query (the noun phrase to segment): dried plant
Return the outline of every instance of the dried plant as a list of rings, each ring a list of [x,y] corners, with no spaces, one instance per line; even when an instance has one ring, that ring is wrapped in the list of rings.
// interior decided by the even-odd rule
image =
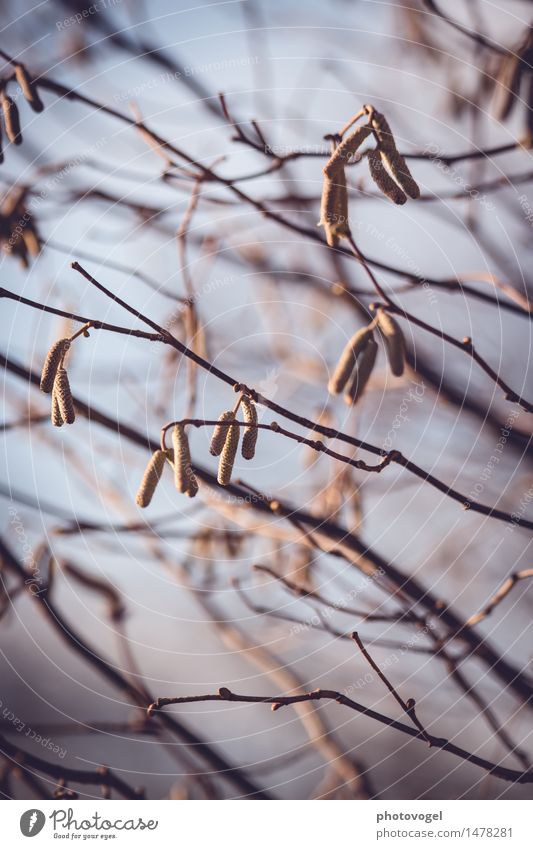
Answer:
[[[404,370],[405,354],[405,339],[402,331],[395,319],[383,310],[379,309],[377,313],[378,326],[384,337],[391,372],[396,376],[401,376]]]
[[[373,325],[358,330],[345,346],[334,372],[328,384],[328,391],[332,394],[338,394],[342,392],[346,385],[356,365],[357,359],[364,351],[370,342],[373,341]]]
[[[64,358],[70,347],[70,338],[63,338],[58,340],[51,346],[44,363],[42,371],[40,385],[41,391],[48,394],[52,393],[57,372],[64,359]]]
[[[442,152],[430,129],[438,123],[412,122],[413,148],[397,145],[387,118],[367,104],[339,131],[320,138],[313,120],[308,140],[313,146],[275,147],[265,126],[233,114],[223,95],[217,100],[198,74],[184,74],[170,46],[167,51],[109,29],[106,51],[119,48],[134,60],[175,71],[168,84],[189,86],[199,109],[209,109],[209,127],[229,123],[234,139],[260,162],[240,170],[238,156],[224,164],[196,154],[187,133],[179,143],[154,131],[139,111],[99,102],[84,88],[34,74],[1,50],[3,125],[12,144],[21,144],[17,85],[35,114],[43,110],[43,95],[55,100],[67,126],[77,126],[71,105],[140,137],[163,164],[150,185],[133,170],[114,165],[95,135],[89,156],[64,163],[48,161],[46,144],[40,152],[28,145],[30,171],[20,187],[10,175],[0,211],[0,245],[20,263],[21,286],[0,289],[17,309],[82,328],[50,348],[41,376],[5,352],[3,364],[13,381],[51,393],[51,419],[55,427],[73,422],[75,413],[92,428],[88,442],[96,462],[80,464],[68,441],[50,437],[47,415],[38,403],[26,410],[16,392],[4,431],[48,423],[40,430],[51,449],[70,462],[68,474],[86,485],[90,481],[107,508],[125,512],[126,519],[87,517],[46,493],[54,527],[45,528],[51,547],[70,543],[70,553],[90,551],[93,567],[113,546],[123,559],[131,540],[131,572],[139,563],[139,549],[207,614],[201,625],[232,651],[231,664],[254,663],[265,679],[257,696],[225,688],[158,698],[149,685],[161,672],[136,653],[138,617],[127,617],[135,581],[125,594],[74,564],[60,570],[29,599],[69,651],[118,695],[117,712],[132,705],[139,711],[105,729],[137,740],[151,736],[186,778],[178,796],[271,798],[271,769],[288,770],[312,750],[321,781],[308,794],[316,798],[380,798],[383,769],[374,774],[373,725],[381,728],[404,793],[438,787],[447,765],[455,757],[454,778],[466,796],[485,774],[485,791],[496,796],[533,782],[522,726],[513,721],[533,704],[526,652],[514,646],[514,616],[493,637],[488,625],[512,596],[523,617],[527,610],[518,593],[526,594],[533,570],[518,566],[524,536],[533,529],[529,496],[512,487],[497,457],[515,452],[517,467],[533,457],[527,416],[533,412],[523,385],[519,345],[511,360],[507,337],[487,333],[474,343],[479,324],[502,316],[525,327],[533,315],[529,298],[500,244],[487,245],[491,273],[423,274],[424,259],[415,240],[408,262],[402,227],[411,226],[404,215],[387,206],[387,223],[377,227],[383,204],[368,203],[367,162],[373,182],[395,205],[420,198],[416,216],[423,222],[443,199],[454,208],[454,218],[476,232],[476,250],[484,250],[487,223],[474,203],[479,192],[496,196],[532,179],[526,168],[490,175],[496,156],[512,152],[517,158],[528,155],[508,136],[494,148],[482,144],[488,94],[486,76],[473,80],[471,103],[451,114],[447,105],[436,118],[472,135],[470,142]],[[47,283],[42,261],[23,274],[34,256],[71,251],[66,228],[56,242],[58,209],[82,209],[89,223],[93,203],[106,203],[122,223],[135,215],[152,241],[177,238],[180,273],[162,287],[168,267],[154,263],[147,272],[105,258],[91,244],[82,243],[82,259],[100,266],[99,276],[128,274],[128,287],[103,283],[74,261],[84,286],[127,314],[123,325],[78,314],[69,306],[73,296],[98,311],[98,300],[73,287],[39,300],[34,293]],[[305,732],[305,747],[283,750],[250,769],[238,748],[228,757],[179,712],[164,713],[166,704],[223,702],[222,723],[233,701],[292,711]],[[15,795],[9,781],[25,782],[33,797],[75,798],[86,784],[106,798],[112,793],[138,800],[143,792],[111,769],[79,768],[37,755],[5,727],[0,730],[3,796]],[[439,43],[441,28],[462,32],[457,50],[474,47],[467,58],[472,77],[488,56],[497,58],[506,119],[522,96],[529,130],[533,127],[531,30],[515,49],[516,56],[476,31],[475,15],[466,28],[440,11],[441,4],[408,0],[424,9],[423,24],[438,18],[431,54],[439,52],[439,73],[446,73],[456,42]],[[482,485],[460,481],[457,459],[449,441],[437,464],[431,456],[430,427],[424,463],[411,428],[431,424],[443,405],[497,439]],[[297,342],[262,347],[226,315],[226,292],[210,288],[210,263],[220,258],[251,286],[242,302],[240,285],[228,297]],[[124,470],[131,459],[126,450],[151,453],[136,499],[139,507],[148,507],[168,462],[178,493],[201,498],[184,509],[176,492],[176,509],[149,522],[132,515]],[[72,397],[64,359],[74,339],[92,326],[108,339],[151,349],[166,365],[158,374],[149,358],[130,359],[110,344],[101,350],[101,361],[79,369],[80,397]],[[105,601],[105,630],[117,634],[118,661],[101,639],[93,645],[82,617],[75,628],[61,596],[62,574]],[[11,609],[36,581],[30,562],[9,540],[1,541],[0,619],[4,627]],[[365,397],[381,340],[392,374],[402,376],[407,366],[432,403],[418,406],[411,385],[401,382],[413,409],[405,416],[386,380]],[[323,721],[323,701],[360,716],[363,738],[355,758],[338,726]],[[498,397],[456,381],[457,371],[424,341],[429,336],[473,366]],[[360,406],[348,417],[336,400],[325,410],[323,358],[328,360],[342,332],[366,324],[349,339],[327,386],[331,393]],[[250,482],[232,475],[242,429],[241,456],[253,459],[260,429],[266,430],[265,447],[273,446],[268,471],[252,468]],[[218,404],[217,387],[238,399],[217,421],[196,418],[201,374],[208,376],[209,403]],[[214,428],[209,452],[220,460],[192,463],[188,438],[193,428]],[[436,161],[469,169],[440,197],[432,187]],[[317,461],[296,470],[278,459],[277,445],[288,439]],[[381,89],[378,75],[369,86],[386,106],[393,127],[402,107],[391,76],[390,90]],[[451,722],[457,718],[453,741],[436,735],[430,710],[446,703]],[[92,479],[86,466],[95,465],[103,454],[96,428],[121,442],[115,465],[111,451]],[[39,499],[9,487],[10,502],[36,509],[40,534],[44,511]],[[372,250],[390,222],[399,258]],[[350,645],[364,672],[350,666],[345,682],[336,652]],[[429,190],[422,196],[405,160],[423,162]],[[404,485],[417,484],[416,512],[408,498],[398,523],[397,502]],[[150,426],[179,406],[181,419],[162,426],[159,449]],[[442,329],[440,309],[467,323],[456,336]],[[420,747],[420,762],[403,763],[398,738]],[[323,689],[308,691],[309,669],[298,667],[301,647]],[[154,647],[167,657],[166,629],[151,628]],[[251,287],[276,287],[276,312]],[[234,226],[242,212],[253,215],[252,238]],[[135,284],[161,299],[147,314]],[[437,503],[443,531],[434,546],[431,521]],[[33,558],[50,578],[56,554]],[[498,551],[501,563],[481,568],[484,551]],[[489,700],[479,685],[480,670],[499,697]],[[230,343],[239,342],[236,375],[228,364]],[[469,581],[454,585],[456,562],[468,569]],[[387,714],[378,711],[381,687],[392,699]],[[112,27],[103,10],[86,27]],[[443,256],[464,256],[443,238]],[[402,690],[413,679],[419,705]],[[42,119],[33,117],[24,131],[26,141]],[[323,175],[323,196],[308,186]],[[87,226],[87,241],[98,242],[101,235]],[[134,187],[149,192],[145,200],[133,199]],[[266,650],[273,634],[279,658]],[[38,231],[34,213],[45,197]],[[524,221],[530,216],[524,200],[519,200]],[[92,734],[100,726],[83,716]],[[185,214],[175,214],[186,193]],[[346,73],[347,91],[358,82]],[[435,669],[428,689],[425,668]],[[125,191],[108,174],[125,179]]]
[[[188,438],[184,426],[180,424],[176,424],[173,428],[172,433],[173,459],[175,475],[175,485],[177,490],[192,497],[196,495],[198,491],[198,487],[191,463],[191,457]]]
[[[217,477],[218,483],[222,486],[227,486],[230,482],[234,464],[238,448],[240,436],[240,428],[238,424],[234,423],[227,428],[227,432],[223,448],[220,457]]]
[[[17,106],[13,99],[3,92],[1,92],[0,97],[3,113],[5,127],[7,136],[10,142],[19,146],[22,142],[19,111]]]
[[[371,376],[375,364],[378,348],[377,344],[374,338],[370,338],[357,360],[351,381],[344,395],[345,402],[350,405],[354,405],[361,397]]]
[[[367,155],[370,174],[380,191],[394,203],[398,205],[403,205],[407,199],[406,195],[402,189],[393,179],[386,169],[384,163],[384,157],[381,151],[376,149],[369,151]]]
[[[166,452],[162,450],[156,450],[153,454],[147,466],[136,497],[136,502],[141,509],[149,506],[158,484],[161,478],[167,458]]]
[[[254,458],[256,445],[258,435],[258,431],[257,424],[258,420],[256,407],[252,400],[244,395],[241,400],[241,406],[243,413],[243,418],[247,425],[244,430],[241,451],[243,458],[249,460]]]
[[[326,234],[327,245],[334,247],[338,244],[339,238],[347,238],[350,234],[348,215],[348,196],[344,169],[341,165],[332,169],[324,170],[324,176],[320,220],[317,226],[323,226]]]
[[[211,455],[216,456],[220,455],[224,447],[228,430],[228,426],[222,426],[222,424],[215,427],[212,436],[209,450]],[[234,419],[234,414],[233,410],[226,410],[219,417],[219,422],[223,423],[231,421]]]
[[[20,87],[25,98],[34,112],[39,113],[43,111],[44,107],[36,86],[32,80],[25,66],[19,63],[15,63],[15,71],[16,79]]]
[[[72,424],[75,420],[75,410],[67,372],[64,367],[60,364],[55,376],[52,394],[53,419],[56,419],[55,408],[56,404],[63,423]]]

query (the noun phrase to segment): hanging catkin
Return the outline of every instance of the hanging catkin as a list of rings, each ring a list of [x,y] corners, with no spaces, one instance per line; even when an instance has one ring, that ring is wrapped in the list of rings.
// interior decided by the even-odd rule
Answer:
[[[18,63],[15,67],[15,73],[16,79],[22,91],[25,98],[34,112],[39,113],[43,111],[44,107],[37,90],[37,88],[31,79],[25,67]]]
[[[75,419],[75,410],[66,369],[61,365],[57,371],[54,383],[53,392],[58,404],[62,419],[65,423],[70,424],[74,423]]]
[[[324,169],[325,173],[333,176],[339,166],[344,167],[371,133],[373,129],[368,125],[364,125],[358,127],[348,136],[342,141],[332,154],[330,159]]]
[[[244,428],[243,438],[241,447],[241,451],[243,458],[249,460],[253,458],[255,454],[255,450],[258,434],[257,422],[258,420],[256,407],[248,397],[244,396],[241,400],[241,404],[244,422],[246,422],[248,426]]]
[[[366,345],[359,357],[356,364],[352,379],[345,393],[344,398],[346,403],[352,405],[356,403],[363,393],[370,377],[375,363],[378,347],[375,340],[371,338]]]
[[[216,425],[212,436],[209,450],[211,455],[215,456],[219,456],[223,449],[229,428],[220,425]],[[234,414],[232,410],[229,410],[222,413],[219,417],[218,421],[221,423],[230,421],[235,418]]]
[[[420,190],[410,171],[404,158],[401,153],[397,150],[393,134],[387,121],[381,113],[374,112],[372,120],[372,124],[375,130],[383,160],[394,178],[403,190],[410,198],[415,199],[419,198],[420,194]]]
[[[397,376],[401,376],[404,370],[405,348],[405,342],[403,333],[400,327],[394,318],[387,313],[380,309],[378,312],[378,325],[384,337],[389,362],[392,373]]]
[[[325,231],[327,244],[332,247],[337,246],[339,238],[350,237],[348,206],[348,196],[344,168],[339,165],[329,173],[324,168],[324,177],[319,226],[323,226]]]
[[[48,353],[43,368],[41,376],[40,387],[42,391],[48,394],[52,392],[55,378],[58,368],[70,346],[70,342],[68,338],[62,338],[54,343]]]
[[[372,338],[372,329],[368,326],[358,331],[349,341],[346,345],[342,353],[335,370],[328,384],[328,391],[332,394],[339,394],[344,388],[355,366],[358,355],[362,352]]]
[[[188,493],[190,489],[192,480],[194,480],[194,474],[191,464],[191,458],[188,437],[182,424],[177,424],[173,426],[172,435],[172,440],[174,459],[174,463],[175,485],[177,490],[182,493]]]
[[[385,168],[380,151],[376,149],[368,152],[367,156],[369,165],[370,175],[382,193],[397,205],[403,205],[407,200],[406,196],[402,190],[391,177]]]
[[[150,503],[158,483],[161,477],[167,457],[165,452],[161,450],[156,450],[152,456],[147,466],[136,497],[136,503],[141,507],[147,507]]]
[[[59,405],[57,396],[55,392],[53,392],[52,395],[51,418],[52,424],[57,427],[60,427],[64,424]]]
[[[14,101],[9,96],[4,93],[2,93],[1,99],[6,133],[10,142],[19,146],[22,142],[22,138],[20,126],[20,121],[18,108]]]
[[[240,426],[236,423],[229,425],[228,431],[222,452],[220,456],[217,479],[219,484],[225,486],[229,484],[238,447],[240,435]]]

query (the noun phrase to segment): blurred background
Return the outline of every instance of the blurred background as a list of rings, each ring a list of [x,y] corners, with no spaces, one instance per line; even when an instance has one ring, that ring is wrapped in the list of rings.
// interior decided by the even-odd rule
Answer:
[[[468,498],[532,520],[533,485],[530,414],[511,402],[467,355],[403,320],[411,366],[400,379],[390,375],[382,349],[366,395],[353,409],[328,394],[327,381],[346,341],[364,323],[375,294],[361,265],[262,213],[219,180],[195,180],[195,169],[101,106],[138,121],[297,227],[316,229],[328,141],[366,103],[385,113],[423,194],[400,208],[376,192],[363,161],[348,168],[351,231],[364,255],[398,271],[376,270],[380,282],[408,312],[459,339],[468,336],[493,369],[525,398],[533,396],[530,317],[532,196],[528,55],[524,54],[521,89],[502,64],[529,31],[529,2],[312,2],[250,0],[199,4],[113,1],[3,2],[0,17],[5,79],[13,72],[8,57],[24,62],[31,73],[87,96],[94,107],[42,85],[43,113],[35,114],[19,95],[23,144],[4,144],[2,223],[24,208],[41,244],[38,255],[26,257],[2,236],[1,286],[40,304],[125,327],[148,329],[69,267],[75,259],[112,292],[164,327],[208,361],[292,412],[403,455]],[[324,702],[271,712],[269,706],[210,702],[166,708],[180,726],[146,718],[145,706],[157,697],[215,693],[221,685],[245,695],[277,695],[329,687],[402,722],[402,710],[348,636],[355,629],[405,700],[412,696],[427,730],[495,763],[522,770],[533,753],[530,713],[523,700],[467,649],[459,678],[451,673],[466,651],[461,641],[450,644],[448,660],[438,652],[428,622],[397,619],[405,599],[383,579],[369,579],[338,543],[347,532],[452,608],[462,621],[481,611],[510,573],[530,568],[530,530],[474,512],[396,464],[377,474],[363,472],[272,432],[261,431],[254,460],[237,460],[234,476],[242,488],[229,493],[203,479],[194,502],[178,494],[168,472],[145,512],[135,505],[135,494],[162,424],[188,416],[211,421],[235,403],[234,391],[206,370],[192,368],[172,347],[97,329],[73,342],[68,368],[74,395],[97,411],[58,431],[50,425],[49,400],[30,381],[54,340],[77,330],[80,323],[2,298],[3,411],[2,540],[33,581],[3,562],[0,631],[0,727],[5,740],[1,790],[7,798],[102,797],[101,785],[63,779],[66,769],[94,772],[101,765],[151,798],[242,798],[262,791],[273,798],[531,798],[531,785],[508,782],[338,705]],[[524,675],[530,675],[532,596],[525,579],[475,630]],[[317,519],[315,528],[254,507],[254,490]],[[209,455],[209,427],[190,431],[193,465],[216,473],[216,460]],[[309,431],[260,406],[260,422],[276,421],[305,437]],[[371,463],[376,458],[332,439],[329,448]],[[18,749],[53,764],[52,773],[16,757]],[[514,87],[515,100],[502,119],[496,100]]]

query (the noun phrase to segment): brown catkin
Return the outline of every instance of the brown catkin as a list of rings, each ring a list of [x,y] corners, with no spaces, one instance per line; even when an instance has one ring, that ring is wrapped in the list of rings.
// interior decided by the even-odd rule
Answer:
[[[389,362],[392,373],[397,376],[401,376],[404,370],[405,350],[405,342],[403,333],[400,327],[394,318],[387,313],[380,309],[378,312],[378,325],[382,333],[384,338]]]
[[[15,67],[15,73],[16,79],[22,91],[25,98],[34,112],[39,113],[43,111],[44,107],[37,90],[37,87],[31,79],[25,67],[18,63]]]
[[[54,382],[58,368],[70,346],[70,342],[68,338],[63,338],[54,342],[48,353],[43,368],[41,376],[40,389],[44,392],[48,394],[52,392],[54,386]]]
[[[420,190],[418,185],[412,176],[403,156],[395,149],[383,151],[381,153],[384,164],[388,167],[394,178],[404,192],[412,199],[418,199],[420,196]]]
[[[150,503],[163,471],[167,455],[165,451],[157,450],[152,456],[147,466],[136,497],[136,502],[139,507],[147,507]]]
[[[57,395],[53,391],[52,395],[51,418],[52,424],[57,427],[61,427],[64,423],[59,406]]]
[[[378,349],[376,341],[371,338],[360,355],[357,361],[353,376],[344,396],[345,403],[352,405],[362,396],[374,367]]]
[[[332,154],[330,159],[324,169],[325,173],[333,176],[338,167],[346,165],[362,144],[372,132],[372,128],[368,125],[364,125],[358,127],[348,136],[342,141]]]
[[[216,424],[212,436],[209,450],[211,455],[215,456],[219,456],[223,450],[229,427],[224,427]],[[222,423],[235,419],[234,413],[231,409],[222,413],[219,417],[218,421]]]
[[[219,462],[217,480],[220,485],[225,486],[229,484],[238,447],[240,435],[240,427],[237,423],[233,423],[229,428]]]
[[[344,168],[340,165],[331,173],[327,173],[324,168],[324,177],[319,226],[324,226],[327,244],[332,247],[337,246],[339,238],[350,237],[348,206],[348,196]]]
[[[365,349],[372,337],[372,329],[368,326],[358,331],[349,341],[346,345],[342,353],[335,370],[328,384],[328,391],[332,394],[339,394],[344,388],[355,366],[358,355]]]
[[[9,141],[16,145],[20,145],[22,141],[19,112],[17,105],[8,95],[2,93],[2,105],[4,120],[6,131]]]
[[[253,458],[255,454],[255,450],[258,434],[257,422],[258,420],[256,407],[248,397],[244,396],[241,400],[241,405],[243,413],[243,418],[248,426],[244,428],[243,438],[241,448],[241,452],[244,459],[249,460]]]
[[[75,419],[75,410],[66,369],[61,365],[57,371],[53,389],[54,395],[57,399],[59,408],[63,421],[68,424],[74,423]]]
[[[383,160],[386,165],[390,170],[392,175],[403,190],[410,198],[415,199],[419,198],[420,194],[420,190],[410,171],[404,158],[401,153],[397,150],[393,134],[387,121],[381,113],[375,112],[372,119],[372,123],[378,139]]]
[[[368,151],[368,159],[370,174],[375,183],[385,196],[398,205],[402,205],[406,202],[407,198],[405,194],[388,173],[384,166],[380,151],[376,150]]]
[[[174,460],[175,485],[177,490],[182,493],[187,493],[190,488],[191,482],[194,478],[194,475],[191,464],[191,458],[188,438],[183,424],[177,424],[173,427],[172,434],[172,440]]]

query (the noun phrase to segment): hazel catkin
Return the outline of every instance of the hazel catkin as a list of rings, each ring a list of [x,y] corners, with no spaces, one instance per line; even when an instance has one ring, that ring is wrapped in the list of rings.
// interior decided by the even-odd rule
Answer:
[[[57,395],[54,391],[52,394],[51,417],[51,421],[53,425],[57,427],[61,427],[64,423],[59,406]]]
[[[372,132],[372,128],[368,125],[363,125],[357,127],[354,131],[341,142],[332,154],[324,170],[325,174],[333,175],[338,167],[346,165],[361,145]]]
[[[374,112],[372,118],[372,125],[375,131],[379,143],[379,147],[383,162],[389,169],[393,177],[406,195],[413,199],[420,198],[420,190],[409,169],[404,157],[397,149],[393,134],[385,117],[380,112]]]
[[[339,238],[350,237],[348,205],[348,195],[344,168],[340,165],[330,172],[324,169],[324,178],[322,195],[320,220],[318,226],[324,226],[327,244],[331,247],[337,246]]]
[[[156,450],[153,454],[147,466],[136,497],[136,502],[138,506],[144,508],[149,505],[162,474],[167,457],[165,451],[161,450]]]
[[[39,95],[35,84],[30,77],[25,67],[20,64],[15,64],[15,75],[18,83],[26,100],[29,104],[33,111],[39,113],[43,111],[44,106]]]
[[[404,192],[396,183],[385,168],[382,156],[378,149],[370,150],[367,155],[370,173],[372,178],[382,193],[397,205],[402,205],[406,203],[407,198]]]
[[[243,418],[247,425],[244,429],[241,451],[243,458],[249,460],[253,458],[255,454],[255,448],[258,436],[257,420],[258,422],[257,410],[253,402],[248,397],[244,396],[241,400],[241,405],[243,413]]]
[[[344,395],[344,399],[347,404],[354,405],[362,395],[370,378],[375,362],[377,354],[378,346],[375,340],[372,337],[368,342],[357,360],[352,379]]]
[[[228,431],[229,427],[217,424],[214,429],[210,444],[209,452],[213,456],[219,456],[223,449]],[[218,421],[221,423],[230,421],[235,418],[232,410],[229,410],[222,413],[219,417]]]
[[[191,463],[191,458],[188,438],[183,424],[177,424],[173,426],[172,435],[172,439],[174,463],[175,486],[178,491],[182,493],[188,493],[191,487],[191,483],[195,478]]]
[[[40,385],[40,389],[47,394],[51,393],[53,389],[57,370],[70,346],[70,341],[67,337],[58,340],[53,344],[48,353],[42,371]]]
[[[22,141],[19,112],[17,105],[8,95],[2,93],[1,99],[6,133],[10,142],[16,145],[20,145]]]
[[[405,350],[405,342],[403,332],[397,322],[392,316],[380,309],[378,312],[378,325],[383,335],[390,367],[392,373],[396,376],[401,376],[404,370]]]
[[[220,458],[217,477],[218,483],[223,486],[227,486],[230,482],[234,463],[238,447],[240,435],[240,427],[237,423],[233,423],[227,429],[227,435]]]
[[[355,366],[358,355],[362,352],[372,338],[372,330],[369,326],[359,330],[349,341],[346,345],[343,351],[333,374],[328,383],[328,391],[332,394],[339,394],[345,387]]]
[[[63,366],[59,366],[55,378],[53,390],[54,396],[57,400],[60,413],[64,423],[71,424],[75,422],[75,410],[69,382],[67,372]]]

